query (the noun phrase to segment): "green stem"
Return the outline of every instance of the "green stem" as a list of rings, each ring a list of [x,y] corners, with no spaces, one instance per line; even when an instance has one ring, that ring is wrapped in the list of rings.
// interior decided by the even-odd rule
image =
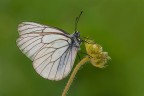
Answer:
[[[73,71],[68,81],[62,94],[62,96],[66,96],[67,92],[69,89],[73,81],[73,79],[74,79],[76,74],[81,66],[83,65],[88,61],[89,61],[90,58],[87,56],[81,60],[76,66]]]

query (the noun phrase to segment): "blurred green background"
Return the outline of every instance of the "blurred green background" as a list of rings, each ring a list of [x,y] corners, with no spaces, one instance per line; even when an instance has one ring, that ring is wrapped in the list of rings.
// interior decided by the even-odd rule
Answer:
[[[84,12],[82,16],[78,25],[78,28],[82,36],[88,36],[94,39],[97,43],[102,45],[105,51],[109,52],[112,59],[108,63],[108,67],[104,69],[99,69],[94,67],[89,63],[83,66],[76,76],[76,77],[69,91],[67,96],[144,96],[144,0],[0,0],[0,96],[60,96],[69,77],[57,82],[44,79],[38,75],[35,71],[32,66],[32,62],[20,51],[16,45],[16,39],[18,38],[17,25],[22,22],[27,21],[32,21],[50,25],[58,27],[63,29],[72,34],[74,30],[74,26],[75,16],[76,18],[82,9]],[[81,59],[82,57],[85,55],[81,55]],[[78,61],[76,59],[76,64]],[[84,46],[81,47],[84,49]]]

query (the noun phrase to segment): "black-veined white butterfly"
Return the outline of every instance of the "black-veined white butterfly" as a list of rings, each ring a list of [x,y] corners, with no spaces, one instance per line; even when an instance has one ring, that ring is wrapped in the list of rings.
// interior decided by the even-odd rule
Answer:
[[[50,80],[60,80],[67,76],[70,72],[73,66],[76,56],[77,53],[80,46],[81,41],[79,37],[80,37],[80,33],[75,29],[75,30],[76,31],[72,34],[71,35],[66,32],[65,31],[58,28],[53,27],[40,24],[32,22],[24,22],[20,24],[19,23],[18,29],[19,33],[19,37],[16,42],[20,50],[29,58],[33,61],[33,66],[37,73],[41,75],[43,77]],[[76,29],[78,21],[78,20],[81,14],[76,19]]]

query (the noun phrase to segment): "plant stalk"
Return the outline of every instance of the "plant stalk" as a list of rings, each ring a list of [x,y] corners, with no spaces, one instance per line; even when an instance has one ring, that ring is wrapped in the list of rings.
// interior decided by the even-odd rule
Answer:
[[[77,73],[80,67],[86,63],[86,62],[90,60],[91,59],[87,56],[81,60],[76,66],[73,71],[68,81],[62,94],[62,96],[66,96],[67,93],[75,77],[75,76]]]

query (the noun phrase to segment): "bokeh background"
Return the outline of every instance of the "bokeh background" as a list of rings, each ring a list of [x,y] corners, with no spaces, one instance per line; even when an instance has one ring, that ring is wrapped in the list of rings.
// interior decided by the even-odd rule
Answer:
[[[85,64],[80,70],[77,75],[69,91],[67,96],[144,96],[144,0],[0,0],[0,96],[60,96],[68,80],[69,76],[61,81],[52,81],[44,79],[38,75],[35,71],[32,66],[32,62],[20,51],[16,45],[16,39],[18,38],[17,25],[22,22],[27,21],[32,21],[44,24],[55,26],[61,28],[70,33],[73,33],[74,29],[75,16],[76,18],[82,9],[84,12],[82,16],[78,25],[78,28],[82,36],[88,36],[94,39],[97,43],[102,45],[105,51],[109,52],[112,59],[108,63],[108,67],[104,69],[95,68],[89,63]],[[82,46],[82,51],[84,51],[84,46]],[[81,54],[81,58],[85,55]],[[78,61],[76,59],[75,65]]]

